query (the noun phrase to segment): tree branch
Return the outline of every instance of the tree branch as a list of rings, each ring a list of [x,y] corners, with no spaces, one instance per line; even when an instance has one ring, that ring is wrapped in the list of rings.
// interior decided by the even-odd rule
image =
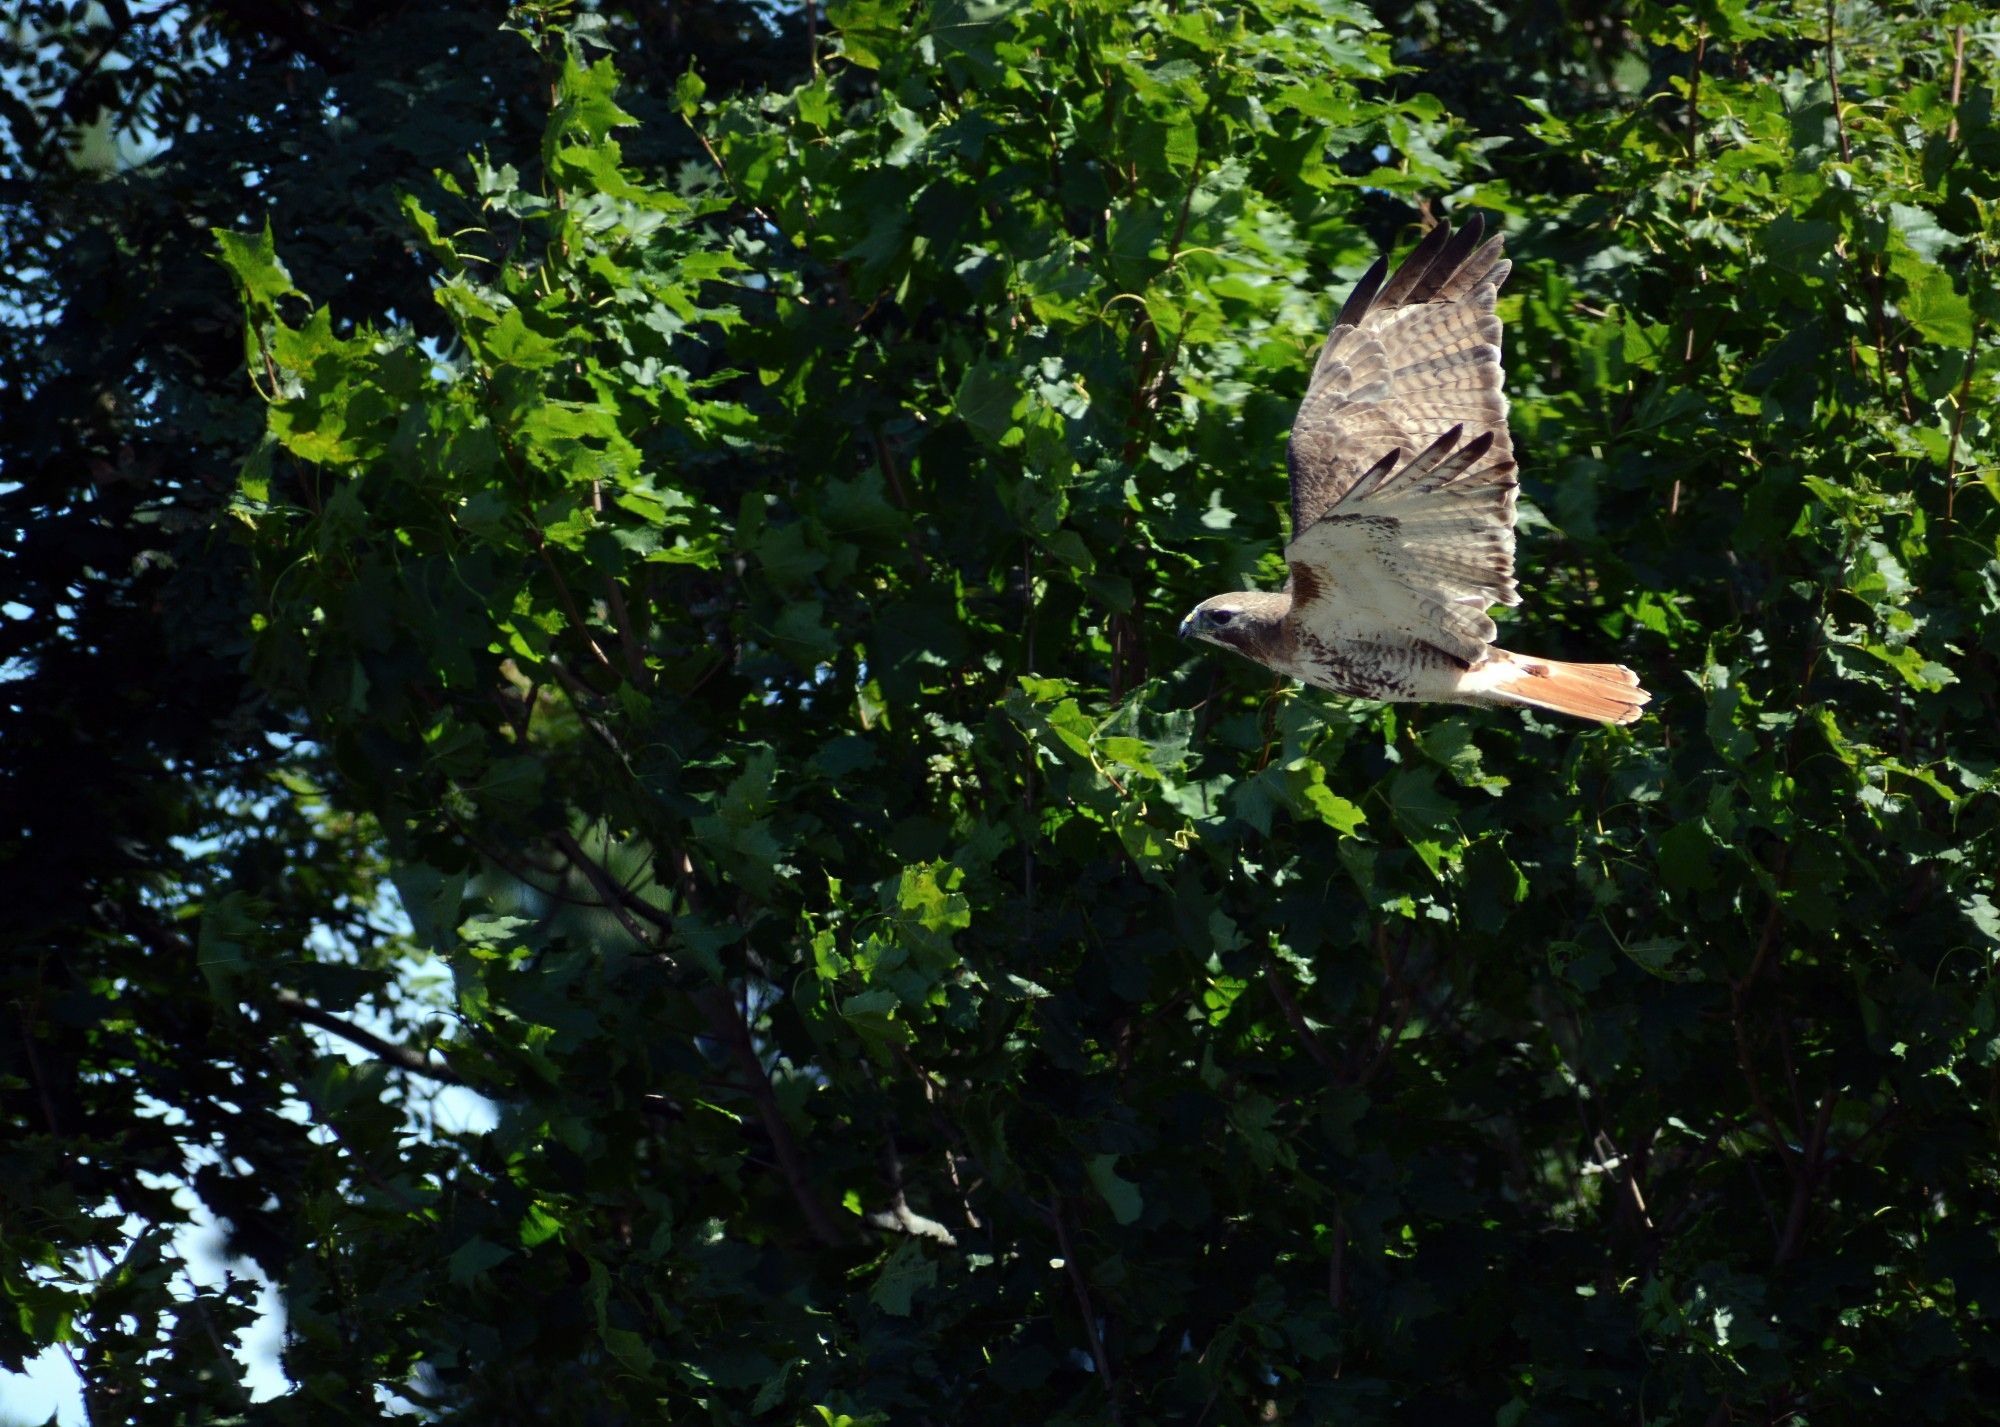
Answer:
[[[569,700],[571,706],[584,726],[630,771],[626,755],[609,728],[590,711],[588,704],[596,701],[597,695],[557,658],[552,655],[546,661]]]
[[[814,1195],[803,1161],[763,1065],[750,1038],[748,1027],[728,993],[722,988],[709,988],[695,997],[708,1018],[717,1038],[727,1047],[771,1141],[781,1175],[785,1179],[810,1231],[823,1245],[838,1246],[848,1242]]]
[[[535,552],[551,577],[556,595],[572,625],[581,636],[590,654],[604,669],[616,676],[619,671],[597,641],[553,558],[549,553],[541,530],[530,521],[526,528]]]
[[[1762,971],[1775,943],[1780,916],[1778,893],[1785,874],[1781,865],[1770,906],[1750,968],[1743,977],[1732,984],[1730,1015],[1738,1063],[1754,1105],[1767,1133],[1786,1168],[1797,1179],[1800,1169],[1797,1155],[1780,1127],[1753,1063],[1745,1021],[1748,992]]]
[[[52,143],[63,123],[81,122],[83,116],[70,112],[90,96],[87,88],[106,62],[136,27],[136,19],[125,4],[108,4],[106,8],[111,24],[95,48],[80,62],[60,98],[45,111],[46,117],[32,143],[23,144],[25,158],[36,161]],[[134,66],[133,73],[143,73],[145,66]]]
[[[1312,1059],[1337,1080],[1343,1071],[1340,1063],[1311,1029],[1305,1017],[1290,995],[1277,968],[1273,966],[1266,969],[1265,981],[1284,1018]]]
[[[616,578],[606,578],[606,600],[625,662],[628,681],[639,688],[648,683],[644,652],[633,624],[629,606]]]
[[[297,1019],[343,1039],[390,1065],[449,1084],[465,1084],[463,1078],[448,1062],[435,1060],[424,1053],[385,1039],[307,1001],[288,988],[278,988],[272,998],[275,1005]]]
[[[1337,1313],[1343,1308],[1345,1296],[1345,1279],[1344,1270],[1347,1233],[1342,1206],[1336,1201],[1333,1217],[1329,1266],[1328,1299],[1330,1307]]]
[[[772,1144],[777,1166],[815,1239],[831,1247],[848,1242],[814,1195],[804,1162],[740,1012],[725,987],[711,987],[696,993],[694,999],[708,1020],[714,1035],[727,1049]],[[671,919],[633,896],[596,860],[588,855],[572,835],[563,829],[551,835],[551,841],[570,858],[626,932],[642,950],[661,951],[632,918],[631,910],[658,921],[663,929],[671,926]]]
[[[1821,1098],[1815,1120],[1806,1144],[1803,1162],[1796,1180],[1786,1223],[1774,1256],[1775,1263],[1782,1264],[1794,1257],[1802,1241],[1806,1217],[1819,1179],[1825,1141],[1834,1108],[1835,1093],[1830,1088]]]
[[[712,1034],[726,1047],[771,1142],[778,1168],[814,1237],[830,1247],[848,1242],[814,1194],[804,1161],[750,1035],[749,1029],[726,987],[710,987],[695,993],[693,999],[711,1025]],[[549,839],[573,862],[637,946],[658,953],[671,964],[670,959],[631,917],[633,912],[652,921],[664,931],[672,929],[672,917],[647,905],[619,883],[567,830],[558,830]],[[682,854],[686,881],[684,893],[692,907],[696,899],[692,870]]]
[[[663,931],[672,929],[672,917],[647,904],[619,882],[600,861],[590,856],[568,830],[558,830],[550,835],[550,841],[569,858],[573,867],[583,875],[598,895],[602,904],[619,920],[621,926],[643,950],[659,950],[652,939],[632,919],[632,912],[640,915]]]

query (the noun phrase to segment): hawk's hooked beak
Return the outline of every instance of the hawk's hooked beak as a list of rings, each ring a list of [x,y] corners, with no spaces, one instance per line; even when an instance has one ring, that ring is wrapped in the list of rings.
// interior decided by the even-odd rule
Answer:
[[[1195,615],[1191,613],[1181,621],[1178,631],[1179,637],[1184,640],[1189,638],[1195,619]]]

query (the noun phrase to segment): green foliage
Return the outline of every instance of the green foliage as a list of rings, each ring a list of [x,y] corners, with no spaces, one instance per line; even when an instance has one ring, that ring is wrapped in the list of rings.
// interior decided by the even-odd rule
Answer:
[[[519,13],[550,96],[543,135],[466,154],[399,198],[426,309],[291,273],[281,226],[218,226],[215,255],[241,300],[263,436],[218,520],[248,565],[251,676],[297,734],[269,791],[296,876],[328,883],[295,907],[258,881],[160,887],[206,979],[198,992],[265,1091],[286,1085],[326,1134],[277,1149],[264,1262],[286,1292],[288,1409],[373,1415],[376,1384],[456,1419],[1565,1422],[1642,1421],[1973,1420],[2000,1370],[2000,1010],[1993,991],[2000,616],[1999,154],[1988,17],[1728,6],[1621,11],[1603,49],[1533,20],[1264,0],[1237,7],[850,0],[830,6],[809,76],[743,90],[683,69],[640,123],[616,31]],[[1502,634],[1513,648],[1629,663],[1656,692],[1652,718],[1617,732],[1482,711],[1346,705],[1176,643],[1178,615],[1208,593],[1281,578],[1282,441],[1318,340],[1351,279],[1430,217],[1480,209],[1506,227],[1517,270],[1503,298],[1528,600]],[[22,1237],[19,1344],[89,1340],[113,1371],[118,1278],[50,1277],[76,1230]],[[417,1034],[354,1065],[270,1027],[298,1007],[392,1003]],[[447,1075],[499,1103],[492,1132],[406,1134],[404,1082]],[[318,899],[352,913],[338,955],[284,940]],[[637,156],[651,125],[693,140],[673,165]],[[165,1274],[172,1256],[134,1245],[131,1272]]]

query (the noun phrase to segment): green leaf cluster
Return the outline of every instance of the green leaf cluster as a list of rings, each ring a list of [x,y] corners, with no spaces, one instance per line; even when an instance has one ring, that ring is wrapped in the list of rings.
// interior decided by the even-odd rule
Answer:
[[[286,1298],[283,1412],[378,1414],[377,1389],[451,1420],[1584,1422],[1978,1420],[2000,1365],[2000,1002],[1996,1002],[2000,636],[2000,161],[1991,18],[1970,9],[1643,4],[1552,20],[1468,6],[845,0],[806,16],[798,73],[744,80],[727,56],[631,86],[647,31],[553,5],[515,11],[542,133],[471,141],[384,203],[415,288],[349,288],[271,223],[210,215],[258,419],[207,546],[246,606],[232,636],[259,704],[286,716],[272,780],[235,815],[284,820],[264,857],[162,878],[135,901],[176,922],[220,1063],[294,1098],[313,1130],[259,1149],[268,1201],[227,1158],[184,1173],[250,1239]],[[1526,600],[1502,631],[1510,648],[1631,665],[1657,696],[1641,724],[1607,731],[1478,709],[1350,705],[1176,642],[1178,616],[1207,594],[1282,580],[1283,438],[1326,323],[1374,255],[1475,209],[1504,229],[1517,268],[1503,296]],[[21,1321],[7,1352],[64,1340],[143,1382],[146,1345],[201,1326],[164,1302],[174,1251],[141,1234],[116,1274],[62,1268],[85,1235],[42,1198],[7,1282]],[[101,1063],[235,1148],[247,1133],[157,1069],[160,1012],[120,1024],[109,971],[42,1016],[89,1020]],[[410,1129],[411,1085],[446,1078],[494,1102],[490,1130]],[[6,1093],[32,1124],[45,1075],[25,1056]],[[299,1009],[361,1051],[354,1064],[297,1032]],[[405,1038],[349,1036],[372,1009]]]

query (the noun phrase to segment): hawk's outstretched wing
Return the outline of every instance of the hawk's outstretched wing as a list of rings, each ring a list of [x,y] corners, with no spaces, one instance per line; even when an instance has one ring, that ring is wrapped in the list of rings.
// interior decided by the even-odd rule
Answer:
[[[1476,216],[1454,234],[1440,223],[1385,282],[1386,260],[1378,261],[1357,285],[1321,351],[1288,446],[1294,526],[1286,553],[1298,619],[1331,635],[1360,628],[1393,629],[1469,665],[1482,660],[1496,631],[1486,607],[1519,603],[1513,580],[1515,469],[1502,378],[1497,289],[1511,270],[1498,235],[1482,245],[1483,225]]]
[[[1483,662],[1497,630],[1487,611],[1491,605],[1520,603],[1511,574],[1512,534],[1516,490],[1514,461],[1493,459],[1499,441],[1491,431],[1464,442],[1462,427],[1453,426],[1411,459],[1394,449],[1350,483],[1333,507],[1293,539],[1284,552],[1291,571],[1294,620],[1325,643],[1389,637],[1437,650],[1463,667]]]
[[[1494,310],[1498,289],[1511,271],[1499,234],[1482,245],[1483,223],[1475,215],[1455,235],[1442,223],[1432,229],[1385,283],[1386,259],[1378,260],[1355,288],[1321,350],[1288,446],[1294,538],[1320,518],[1372,467],[1394,449],[1416,454],[1453,426],[1462,426],[1468,440],[1491,434],[1490,458],[1509,463],[1513,456],[1502,387],[1501,328]]]

